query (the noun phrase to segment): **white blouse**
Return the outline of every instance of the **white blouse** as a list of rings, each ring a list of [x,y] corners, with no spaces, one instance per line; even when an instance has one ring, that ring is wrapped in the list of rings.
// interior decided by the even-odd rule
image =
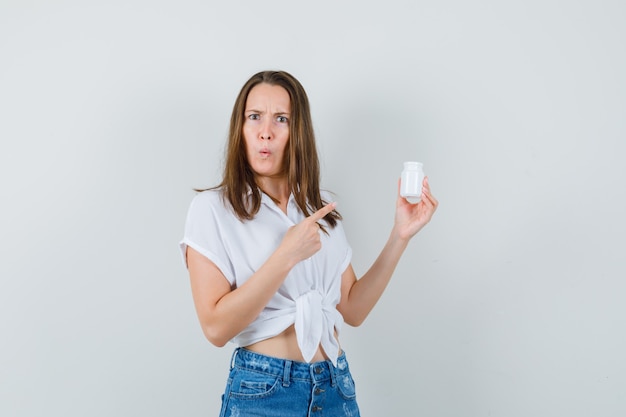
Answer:
[[[300,262],[290,271],[282,285],[257,318],[231,341],[238,346],[246,346],[278,335],[294,323],[298,345],[306,362],[311,361],[319,345],[335,365],[340,346],[334,336],[335,328],[338,335],[344,322],[336,307],[340,300],[341,276],[350,263],[352,251],[346,239],[342,225],[339,221],[335,228],[326,227],[328,235],[320,231],[322,248],[310,258]],[[242,221],[237,218],[229,203],[224,201],[220,190],[209,190],[198,194],[192,201],[188,212],[183,240],[179,243],[185,261],[187,246],[191,247],[212,261],[221,271],[233,288],[240,286],[264,263],[277,248],[288,228],[302,221],[305,217],[298,207],[292,195],[289,199],[286,214],[263,192],[261,206],[253,220]],[[323,200],[331,201],[326,193]]]

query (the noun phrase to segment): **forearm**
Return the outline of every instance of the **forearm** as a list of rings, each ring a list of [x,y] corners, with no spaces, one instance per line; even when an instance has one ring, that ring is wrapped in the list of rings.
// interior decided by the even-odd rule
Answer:
[[[232,291],[228,291],[211,306],[198,306],[198,315],[207,339],[217,346],[222,346],[242,331],[257,318],[282,284],[287,275],[293,266],[292,262],[288,261],[280,252],[276,252],[242,285]]]
[[[346,312],[344,313],[347,323],[355,325],[360,325],[366,318],[378,301],[390,281],[396,267],[410,240],[401,238],[394,230],[390,236],[381,252],[375,261],[364,275],[353,284],[348,295]]]

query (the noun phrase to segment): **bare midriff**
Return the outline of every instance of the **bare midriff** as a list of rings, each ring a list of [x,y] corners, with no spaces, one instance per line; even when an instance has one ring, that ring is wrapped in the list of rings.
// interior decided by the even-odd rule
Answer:
[[[295,330],[293,324],[280,334],[271,338],[261,341],[245,347],[245,349],[268,356],[295,361],[303,362],[305,361],[299,348]],[[329,359],[321,347],[320,345],[311,361],[312,362],[324,361]],[[336,330],[335,335],[338,341]]]

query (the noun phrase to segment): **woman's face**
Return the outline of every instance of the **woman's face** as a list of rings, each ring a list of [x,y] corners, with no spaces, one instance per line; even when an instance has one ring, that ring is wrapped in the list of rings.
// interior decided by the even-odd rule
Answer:
[[[247,97],[244,115],[243,134],[245,142],[248,161],[257,178],[261,177],[274,178],[284,177],[283,163],[286,146],[289,139],[290,98],[288,93],[283,87],[261,83],[252,88]]]

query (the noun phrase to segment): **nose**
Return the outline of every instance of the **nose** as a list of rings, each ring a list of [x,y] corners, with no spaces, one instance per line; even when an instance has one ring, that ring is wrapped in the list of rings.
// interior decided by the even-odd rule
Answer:
[[[273,136],[271,126],[271,121],[269,120],[265,120],[260,127],[259,134],[259,138],[262,140],[268,140],[272,139]]]

